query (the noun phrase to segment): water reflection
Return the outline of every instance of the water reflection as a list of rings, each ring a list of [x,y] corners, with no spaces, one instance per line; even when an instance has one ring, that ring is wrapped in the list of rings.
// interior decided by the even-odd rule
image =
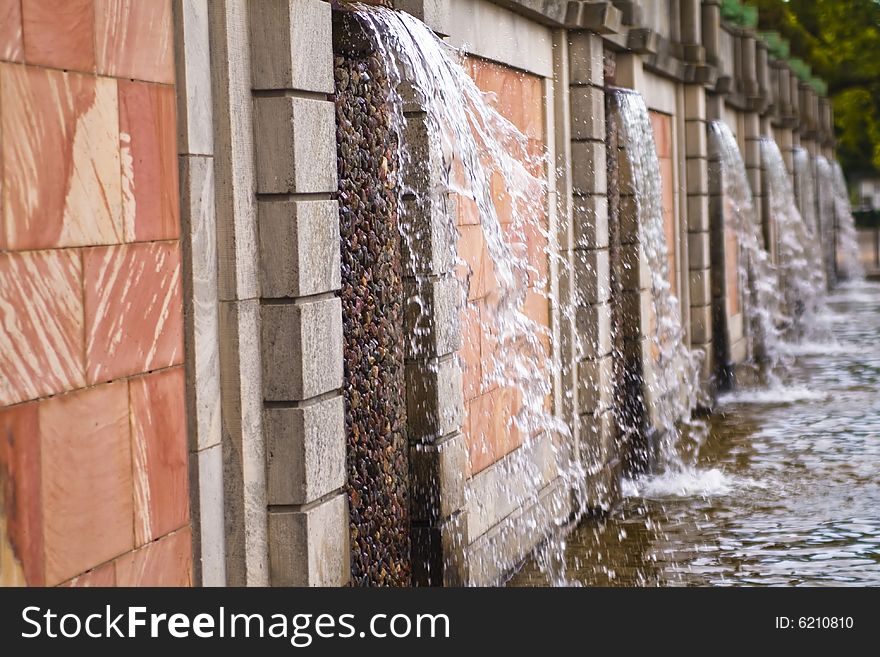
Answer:
[[[880,284],[861,282],[842,287],[827,300],[831,313],[824,318],[834,339],[828,343],[801,345],[793,351],[796,359],[780,389],[759,394],[738,393],[722,399],[701,449],[697,468],[665,482],[655,480],[632,491],[613,518],[585,520],[568,538],[565,549],[566,584],[598,586],[742,585],[880,585],[880,345],[876,339],[880,318]],[[513,578],[511,585],[540,585],[548,583],[539,566],[540,555]]]

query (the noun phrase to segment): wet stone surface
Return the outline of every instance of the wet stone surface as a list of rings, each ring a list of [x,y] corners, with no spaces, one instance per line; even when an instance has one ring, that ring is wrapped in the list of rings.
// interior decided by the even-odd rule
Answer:
[[[407,586],[411,579],[408,496],[408,469],[404,377],[403,295],[396,181],[397,169],[396,146],[387,103],[388,83],[375,54],[337,56],[335,60],[337,147],[342,268],[342,291],[348,483],[353,585]]]

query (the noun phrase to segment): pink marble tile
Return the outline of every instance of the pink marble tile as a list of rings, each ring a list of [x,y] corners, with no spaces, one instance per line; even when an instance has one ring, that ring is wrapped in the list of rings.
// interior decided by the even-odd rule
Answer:
[[[174,83],[172,14],[170,0],[95,0],[95,19],[96,53],[98,73],[118,77],[166,83]]]
[[[96,387],[41,401],[39,411],[42,496],[43,504],[46,566],[46,584],[52,585],[68,580],[131,549],[133,545],[133,502],[127,381]]]
[[[85,312],[86,334],[86,362],[87,380],[91,384],[183,363],[183,336],[180,257],[178,244],[169,242],[150,242],[84,250]]]
[[[25,61],[30,65],[43,66],[94,73],[95,67],[94,40],[94,13],[93,0],[21,0],[21,8],[24,38]]]
[[[116,560],[116,580],[118,586],[131,587],[155,586],[162,587],[186,587],[192,585],[192,540],[190,527],[186,527],[149,544]]]
[[[20,5],[20,0],[0,0],[0,60],[15,61],[22,62],[24,53],[22,35],[22,27]]]
[[[117,243],[122,241],[122,202],[116,81],[92,76],[9,64],[0,64],[0,128],[3,138],[0,146],[3,174],[3,210],[7,247],[16,250]]]
[[[0,551],[5,552],[4,567],[0,569],[0,585],[20,585],[41,586],[44,582],[42,512],[40,485],[40,454],[37,403],[29,403],[0,410]]]
[[[182,367],[178,367],[130,380],[131,427],[135,502],[135,530],[136,544],[141,545],[184,526],[189,518],[188,495],[187,445],[184,387],[184,372]]]
[[[119,80],[119,88],[121,157],[123,176],[123,211],[126,241],[146,241],[178,238],[180,233],[175,103],[174,88],[150,83]]]
[[[112,587],[116,585],[115,564],[111,562],[97,567],[62,584],[61,586],[66,587],[86,588],[91,587]]]
[[[82,279],[80,255],[76,250],[58,250],[21,253],[0,253],[0,404],[8,405],[84,386]]]

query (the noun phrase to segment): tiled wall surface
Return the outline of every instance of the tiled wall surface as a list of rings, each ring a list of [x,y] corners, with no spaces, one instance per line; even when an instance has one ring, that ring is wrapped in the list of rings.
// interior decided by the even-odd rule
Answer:
[[[471,474],[475,474],[496,462],[521,445],[523,438],[511,420],[519,411],[521,403],[517,390],[498,386],[493,380],[492,369],[495,365],[490,297],[497,289],[492,263],[473,201],[461,200],[459,204],[459,230],[458,253],[464,264],[461,275],[467,282],[467,303],[462,316],[463,346],[462,352],[463,388],[466,412],[464,428],[469,448]],[[544,148],[544,100],[542,78],[470,56],[465,66],[481,91],[495,93],[498,111],[528,137],[532,154],[540,154]],[[523,245],[537,274],[530,278],[530,288],[523,311],[528,317],[543,326],[549,326],[549,303],[546,290],[537,290],[538,283],[546,284],[548,268],[546,231],[547,216],[544,208],[529,208],[526,234],[514,234],[512,209],[500,175],[495,173],[491,181],[496,210],[503,225],[507,230],[509,243]],[[550,354],[549,333],[545,341],[546,354]]]
[[[189,585],[191,565],[184,388],[179,211],[171,0],[0,0],[0,322],[0,584]]]

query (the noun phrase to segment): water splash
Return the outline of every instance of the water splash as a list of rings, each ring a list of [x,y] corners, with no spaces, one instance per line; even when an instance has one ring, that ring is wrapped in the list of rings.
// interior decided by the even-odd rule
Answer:
[[[658,471],[682,469],[684,455],[688,450],[681,439],[694,434],[682,431],[680,424],[689,420],[700,399],[699,367],[705,354],[698,350],[691,351],[686,347],[679,300],[672,292],[662,204],[662,182],[649,113],[641,94],[627,90],[613,90],[610,120],[614,121],[630,172],[627,180],[621,180],[621,193],[632,193],[638,225],[638,240],[650,273],[651,320],[649,334],[650,356],[641,360],[650,362],[643,374],[645,407],[650,425],[656,430],[658,440],[647,460]]]
[[[842,168],[836,160],[832,165],[834,208],[837,230],[837,246],[840,255],[837,260],[838,266],[838,275],[843,279],[858,281],[864,279],[865,273],[861,261],[857,232],[848,193],[847,185]]]
[[[737,236],[740,252],[738,268],[744,306],[748,327],[752,336],[753,355],[763,368],[765,376],[771,376],[780,363],[781,357],[782,332],[780,328],[791,321],[782,313],[783,299],[780,291],[779,276],[768,251],[764,246],[762,230],[757,221],[753,197],[746,170],[736,139],[729,127],[724,122],[712,121],[709,127],[710,155],[719,159],[725,203],[730,212],[725,214],[726,227]]]
[[[821,336],[815,336],[819,323],[816,319],[824,314],[824,294],[826,290],[826,281],[815,235],[807,226],[797,206],[793,187],[782,155],[775,141],[765,138],[761,143],[761,153],[766,181],[770,219],[776,224],[778,273],[785,306],[785,311],[792,321],[785,332],[786,338],[794,340],[817,339]],[[803,162],[803,155],[797,158]]]
[[[509,392],[519,403],[520,411],[494,411],[504,424],[505,436],[490,437],[506,443],[517,436],[522,437],[521,458],[506,458],[495,465],[506,471],[496,478],[505,488],[492,493],[499,504],[531,505],[547,482],[549,468],[564,479],[569,491],[584,486],[584,472],[569,446],[569,428],[548,409],[548,397],[558,370],[544,344],[550,341],[548,328],[525,314],[526,298],[531,294],[551,300],[548,282],[529,255],[530,235],[539,234],[548,245],[540,257],[550,258],[555,251],[553,237],[541,223],[547,212],[546,155],[496,109],[498,99],[481,91],[463,66],[462,54],[438,38],[424,24],[408,14],[378,7],[356,6],[357,15],[384,62],[392,90],[389,99],[393,129],[397,132],[402,176],[402,241],[418,283],[409,304],[417,326],[427,334],[435,323],[423,291],[436,277],[430,256],[420,259],[427,241],[450,244],[450,257],[456,261],[460,288],[455,312],[460,315],[467,301],[467,290],[488,272],[488,289],[479,309],[479,341],[493,346],[492,357],[482,356],[482,388]],[[479,224],[489,259],[478,272],[454,254],[462,212]],[[466,505],[478,514],[491,500],[475,499],[466,485]],[[527,455],[548,443],[552,452],[551,463]],[[551,517],[568,516],[568,495],[551,513]],[[507,216],[498,215],[499,193],[506,200]],[[532,526],[513,530],[539,532],[544,528]],[[470,561],[471,571],[487,566]],[[498,564],[494,570],[503,570],[514,564]],[[536,526],[537,520],[522,520]]]
[[[835,185],[834,176],[831,164],[824,156],[820,155],[815,158],[815,173],[817,193],[817,206],[818,229],[816,233],[820,246],[820,250],[827,283],[830,287],[837,283],[837,269],[835,265],[835,241]]]

